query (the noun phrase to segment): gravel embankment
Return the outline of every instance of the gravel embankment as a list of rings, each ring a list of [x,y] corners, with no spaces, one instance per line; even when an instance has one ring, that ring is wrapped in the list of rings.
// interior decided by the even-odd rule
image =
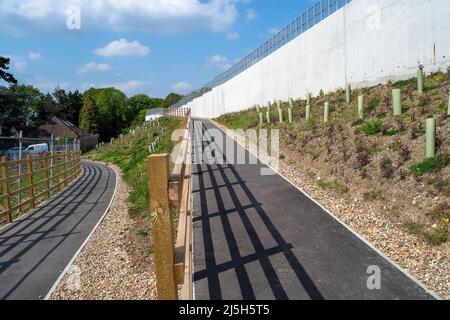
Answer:
[[[156,284],[152,257],[145,250],[151,245],[149,236],[138,235],[138,231],[148,225],[149,221],[133,219],[128,213],[127,206],[127,199],[131,188],[124,182],[119,173],[117,189],[110,210],[81,253],[77,258],[51,297],[51,300],[156,300]],[[116,171],[121,172],[118,167],[111,165]]]
[[[401,224],[392,220],[376,207],[357,198],[351,199],[337,196],[335,192],[322,189],[317,186],[317,176],[311,177],[308,173],[309,168],[301,166],[301,155],[291,153],[287,150],[281,150],[286,157],[285,161],[281,159],[278,171],[297,187],[303,190],[343,222],[363,237],[393,261],[407,271],[427,287],[444,299],[450,299],[450,242],[440,246],[432,246],[421,238],[406,231]],[[224,126],[214,122],[220,129],[229,130]],[[261,159],[267,162],[268,159]],[[414,202],[409,205],[414,206]]]

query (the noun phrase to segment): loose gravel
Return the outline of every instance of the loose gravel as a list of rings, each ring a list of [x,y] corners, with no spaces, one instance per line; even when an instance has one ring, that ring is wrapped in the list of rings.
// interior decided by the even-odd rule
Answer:
[[[139,230],[143,230],[150,224],[148,220],[129,217],[127,205],[127,200],[130,188],[121,177],[120,169],[116,166],[110,165],[118,174],[117,190],[110,209],[106,216],[62,280],[52,295],[50,299],[55,300],[156,300],[156,283],[153,262],[153,256],[148,254],[147,249],[151,244],[150,236],[142,234]]]

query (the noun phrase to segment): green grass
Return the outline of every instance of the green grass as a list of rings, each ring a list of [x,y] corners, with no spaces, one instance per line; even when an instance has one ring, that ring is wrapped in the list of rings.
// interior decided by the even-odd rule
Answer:
[[[393,88],[400,89],[401,89],[408,86],[415,85],[417,82],[417,78],[413,77],[415,78],[412,78],[405,80],[398,81],[393,84]]]
[[[259,115],[255,109],[249,110],[244,112],[227,114],[219,118],[218,122],[226,126],[231,129],[242,129],[246,130],[248,129],[257,127],[259,124]],[[271,111],[272,122],[276,122],[278,119],[278,112],[274,106]],[[266,121],[266,111],[263,111],[263,117],[265,123]],[[272,111],[276,110],[276,114]]]
[[[368,115],[372,113],[380,104],[380,100],[377,98],[373,98],[369,103],[365,111],[365,114]]]
[[[417,176],[421,176],[427,173],[433,173],[443,169],[443,168],[447,167],[450,163],[450,154],[445,154],[430,158],[429,158],[418,164],[414,165],[410,167],[410,172],[415,175]]]
[[[334,190],[342,194],[345,194],[349,192],[349,188],[343,185],[336,180],[319,180],[317,183],[318,186],[323,189],[328,190]]]
[[[441,225],[434,228],[428,228],[423,224],[414,223],[410,222],[403,225],[409,232],[425,239],[430,245],[437,246],[447,242],[449,238],[449,234],[448,227],[444,225]]]
[[[383,121],[379,120],[376,120],[364,123],[364,124],[362,127],[363,132],[368,135],[376,135],[380,133],[382,131]]]
[[[129,211],[130,215],[138,215],[141,217],[146,217],[150,216],[150,211],[149,207],[150,199],[146,161],[150,153],[148,147],[158,135],[161,141],[157,149],[156,153],[171,153],[174,145],[171,139],[172,132],[180,127],[180,120],[169,117],[160,118],[160,127],[151,127],[146,131],[137,131],[135,135],[128,134],[124,136],[122,141],[118,140],[113,144],[108,144],[91,153],[91,155],[95,160],[114,164],[120,167],[122,171],[124,180],[132,189],[128,199],[130,204]],[[132,140],[132,145],[129,144]]]
[[[365,193],[364,194],[364,199],[367,201],[373,201],[377,200],[381,198],[382,192],[378,190],[371,190]]]
[[[442,225],[435,228],[433,228],[429,231],[424,232],[423,236],[425,237],[429,244],[436,246],[446,243],[449,237],[448,227]]]

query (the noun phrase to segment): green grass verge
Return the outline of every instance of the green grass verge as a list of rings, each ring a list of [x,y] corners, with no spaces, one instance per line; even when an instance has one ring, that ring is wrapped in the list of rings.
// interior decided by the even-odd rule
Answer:
[[[138,215],[141,217],[150,217],[150,212],[149,205],[150,199],[146,159],[150,155],[149,146],[159,135],[161,141],[155,153],[171,153],[174,145],[171,139],[171,135],[174,130],[180,128],[181,120],[169,117],[164,117],[159,120],[160,126],[149,127],[146,131],[136,131],[135,135],[129,134],[125,135],[122,140],[117,140],[112,145],[108,144],[87,155],[97,161],[116,164],[122,171],[124,180],[132,189],[129,195],[129,200],[130,204],[129,211],[130,215]]]

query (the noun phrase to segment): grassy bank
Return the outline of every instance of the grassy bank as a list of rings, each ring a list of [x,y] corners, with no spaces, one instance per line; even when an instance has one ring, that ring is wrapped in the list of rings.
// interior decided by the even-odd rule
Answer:
[[[150,155],[149,146],[159,136],[160,142],[155,153],[171,153],[174,145],[171,139],[172,132],[180,127],[181,120],[169,117],[164,117],[159,120],[159,126],[150,126],[143,130],[136,130],[132,133],[125,134],[122,139],[118,139],[112,144],[107,144],[85,155],[87,158],[98,161],[116,164],[123,171],[123,180],[133,189],[129,196],[129,214],[143,218],[150,217],[149,203],[150,197],[148,184],[147,165],[146,159]]]
[[[293,100],[293,124],[287,124],[289,102],[282,101],[284,123],[279,123],[277,106],[273,104],[270,110],[271,124],[266,123],[267,106],[261,109],[264,115],[264,123],[260,125],[257,110],[253,109],[225,115],[216,120],[220,123],[232,129],[280,128],[282,163],[294,172],[302,172],[309,176],[318,188],[334,193],[336,198],[346,197],[348,203],[355,202],[370,209],[374,208],[396,223],[403,225],[404,229],[425,239],[429,244],[439,245],[449,240],[450,166],[450,118],[447,114],[448,100],[450,89],[450,74],[442,73],[435,73],[425,78],[425,94],[418,94],[416,78],[404,81],[354,90],[351,103],[346,103],[346,91],[341,89],[334,92],[322,93],[311,100],[311,119],[306,122],[306,100]],[[437,135],[437,153],[435,158],[425,159],[425,126],[426,118],[436,117]],[[393,116],[392,91],[395,87],[401,89],[402,94],[403,114],[397,117]],[[364,94],[364,119],[358,120],[358,95]],[[324,102],[330,102],[330,114],[328,124],[324,123]]]

